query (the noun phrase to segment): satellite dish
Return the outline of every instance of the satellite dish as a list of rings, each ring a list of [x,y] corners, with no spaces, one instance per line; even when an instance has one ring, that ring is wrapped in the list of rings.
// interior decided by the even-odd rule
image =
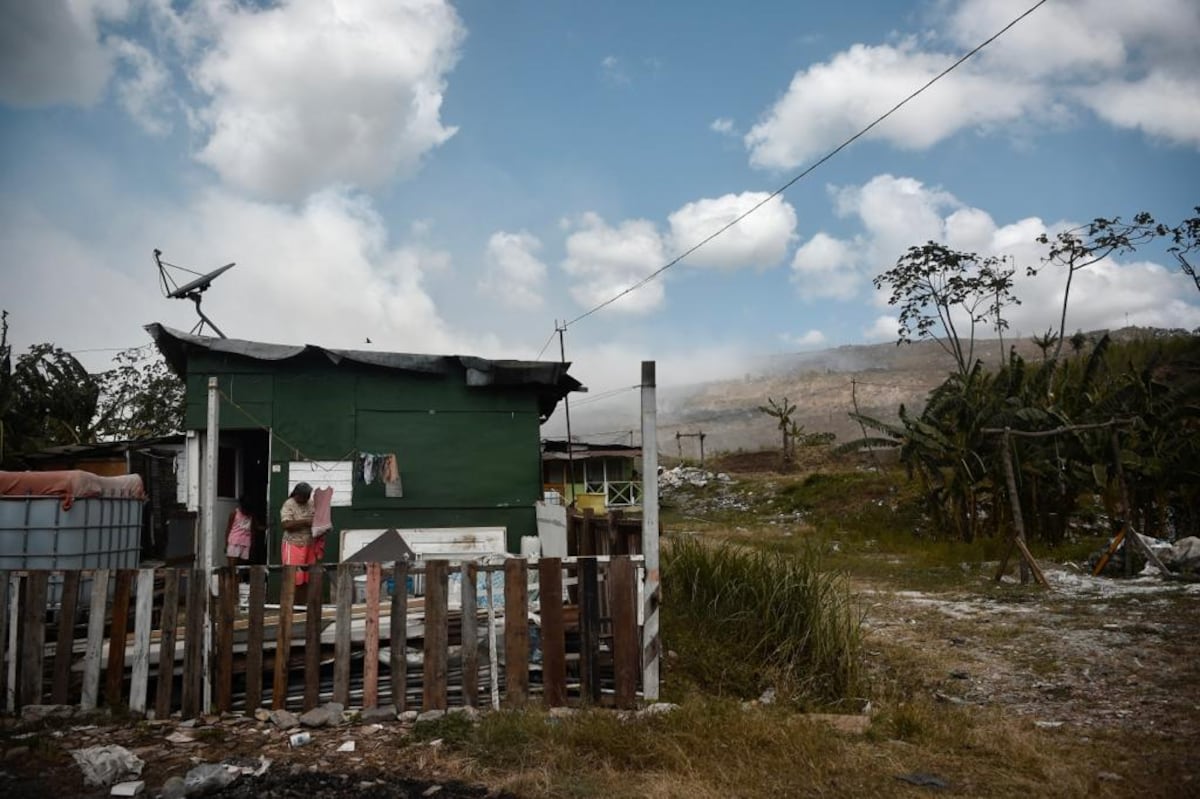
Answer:
[[[160,283],[165,297],[176,299],[191,299],[201,320],[192,329],[192,334],[202,334],[205,325],[209,326],[220,338],[226,338],[225,334],[204,314],[201,308],[202,295],[211,285],[216,278],[233,267],[236,263],[230,263],[204,274],[161,260],[162,251],[156,248],[153,253],[159,271]],[[176,270],[197,276],[183,285],[178,285],[168,269]]]
[[[168,297],[180,299],[185,298],[193,292],[202,292],[208,289],[214,279],[234,266],[234,263],[230,263],[206,274],[168,293]]]

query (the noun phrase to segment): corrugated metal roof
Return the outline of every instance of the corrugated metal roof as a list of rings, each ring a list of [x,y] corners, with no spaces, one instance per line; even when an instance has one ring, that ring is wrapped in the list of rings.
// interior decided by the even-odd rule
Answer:
[[[509,360],[491,360],[472,356],[420,354],[334,349],[313,345],[283,345],[244,340],[193,335],[153,323],[145,327],[172,369],[181,376],[186,376],[188,355],[192,352],[202,350],[266,362],[281,362],[307,357],[324,357],[335,366],[346,362],[411,373],[438,374],[455,374],[460,368],[465,370],[466,384],[473,387],[508,386],[529,386],[538,392],[542,418],[548,418],[556,405],[568,392],[581,390],[582,384],[567,373],[571,363]]]

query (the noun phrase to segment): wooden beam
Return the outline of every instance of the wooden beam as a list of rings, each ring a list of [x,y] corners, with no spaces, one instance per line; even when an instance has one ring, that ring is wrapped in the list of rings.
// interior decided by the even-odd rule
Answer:
[[[389,676],[394,706],[397,713],[406,711],[407,671],[406,643],[407,639],[407,586],[408,564],[401,561],[396,563],[393,579],[394,585],[391,606]]]
[[[581,650],[580,666],[582,699],[586,702],[598,703],[601,699],[599,656],[600,616],[597,561],[595,557],[579,558],[580,608],[580,628]]]
[[[184,719],[194,718],[204,711],[201,707],[203,678],[203,646],[205,607],[208,590],[204,573],[202,569],[191,569],[188,573],[188,589],[185,609],[186,629],[185,627],[183,682],[181,692],[181,714]]]
[[[639,653],[640,649],[636,607],[637,601],[634,565],[628,556],[621,555],[613,558],[610,563],[608,584],[610,596],[613,638],[615,700],[617,708],[628,709],[635,707],[640,663]]]
[[[324,586],[324,567],[318,563],[308,567],[308,581],[306,591],[305,634],[305,685],[303,703],[303,709],[307,711],[317,707],[320,703],[321,640],[322,616],[322,601]]]

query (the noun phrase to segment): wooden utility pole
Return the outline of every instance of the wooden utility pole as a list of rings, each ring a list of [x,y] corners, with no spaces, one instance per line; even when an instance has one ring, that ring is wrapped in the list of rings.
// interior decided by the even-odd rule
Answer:
[[[218,453],[219,447],[219,389],[217,377],[209,377],[207,397],[207,435],[205,459],[205,486],[203,502],[203,514],[204,522],[201,533],[200,552],[204,583],[202,666],[203,678],[203,711],[208,713],[212,706],[212,624],[211,607],[214,543],[217,539],[217,523],[216,514]]]

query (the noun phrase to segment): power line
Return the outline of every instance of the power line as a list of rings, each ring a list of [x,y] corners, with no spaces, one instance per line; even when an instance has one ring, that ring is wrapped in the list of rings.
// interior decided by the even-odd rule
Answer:
[[[584,399],[574,402],[575,406],[578,407],[606,399],[622,393],[642,388],[639,384],[631,386],[627,386],[614,389],[594,395],[590,395]]]
[[[541,358],[553,340],[555,335],[559,332],[556,324],[555,330],[550,333],[543,346],[542,346],[534,360],[541,360]]]
[[[563,327],[568,327],[582,320],[651,282],[660,275],[739,223],[802,179],[877,126],[930,87],[990,44],[1044,4],[1048,0],[1039,1],[987,39],[965,54],[887,111],[753,206],[652,273],[608,299],[566,323]]]

